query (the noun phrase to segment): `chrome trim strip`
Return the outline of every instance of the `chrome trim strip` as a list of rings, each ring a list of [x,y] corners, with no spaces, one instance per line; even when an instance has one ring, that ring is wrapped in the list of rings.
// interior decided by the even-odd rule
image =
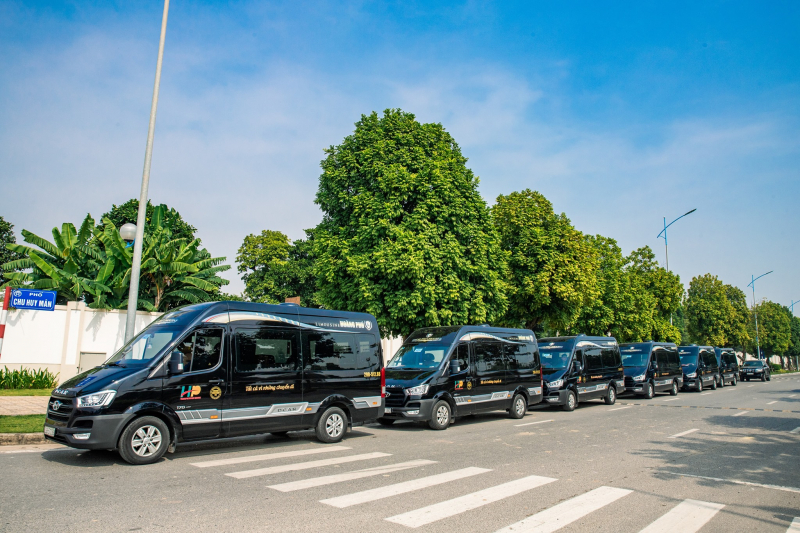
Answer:
[[[381,396],[374,396],[372,397],[361,397],[353,398],[354,406],[357,409],[372,408],[381,406]]]

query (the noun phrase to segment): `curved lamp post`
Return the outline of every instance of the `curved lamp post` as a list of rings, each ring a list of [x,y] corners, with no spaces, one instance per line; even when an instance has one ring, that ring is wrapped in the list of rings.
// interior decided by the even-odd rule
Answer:
[[[670,272],[669,268],[668,257],[668,249],[667,228],[673,224],[678,220],[696,211],[696,208],[695,208],[677,218],[668,224],[666,223],[666,219],[664,216],[664,229],[656,236],[659,238],[663,237],[665,241],[665,246],[666,268],[669,273]],[[673,325],[673,318],[671,312],[670,320],[670,324]]]
[[[773,272],[774,271],[770,271],[757,277],[753,277],[751,274],[751,283],[746,286],[752,287],[753,299],[753,306],[755,318],[755,328],[757,340],[757,356],[760,360],[761,356],[760,347],[760,342],[758,330],[757,311],[755,296],[755,281]]]

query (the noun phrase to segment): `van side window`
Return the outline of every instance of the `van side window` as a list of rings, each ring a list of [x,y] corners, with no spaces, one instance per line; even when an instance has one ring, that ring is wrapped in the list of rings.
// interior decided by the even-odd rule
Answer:
[[[502,355],[501,343],[496,341],[481,341],[475,342],[476,368],[478,372],[497,371],[504,370],[505,367]]]
[[[585,365],[587,370],[590,371],[600,370],[603,366],[601,351],[601,347],[594,345],[585,346],[583,350],[584,351]]]
[[[669,355],[667,351],[662,349],[663,350],[658,350],[655,354],[655,359],[658,366],[659,370],[663,371],[669,368],[670,364],[669,359]]]
[[[621,358],[618,354],[617,348],[612,346],[610,347],[603,347],[601,351],[603,366],[607,368],[612,368],[621,366]]]
[[[237,328],[234,335],[236,356],[235,370],[239,373],[247,373],[265,370],[295,370],[299,365],[297,338],[297,330],[263,327],[261,328]]]
[[[451,360],[456,360],[458,363],[461,372],[469,368],[469,345],[465,343],[458,344],[454,353]]]
[[[219,364],[222,352],[223,329],[198,329],[182,340],[175,349],[183,354],[183,363],[185,372],[197,372],[210,369],[215,367]]]
[[[701,355],[703,360],[707,366],[714,367],[712,366],[717,366],[716,357],[713,353],[706,350],[704,350]]]
[[[507,368],[511,370],[529,370],[534,369],[534,345],[530,343],[519,344],[503,343],[503,350],[506,360]]]
[[[681,369],[681,366],[680,357],[677,351],[678,350],[673,350],[668,353],[670,354],[669,355],[670,361],[674,369],[679,370]]]
[[[358,356],[360,344],[356,343],[356,334],[333,332],[304,332],[308,339],[309,345],[309,356],[304,364],[314,370],[357,370],[365,368],[367,358]]]
[[[378,350],[379,344],[375,335],[367,334],[357,334],[358,349],[357,366],[360,369],[365,369],[370,368],[379,362]]]

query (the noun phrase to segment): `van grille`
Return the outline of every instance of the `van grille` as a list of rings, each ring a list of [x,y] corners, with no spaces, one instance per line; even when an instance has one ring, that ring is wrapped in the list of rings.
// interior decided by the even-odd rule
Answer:
[[[388,407],[400,407],[404,405],[405,399],[405,395],[402,387],[386,387],[387,395],[385,405]]]
[[[51,397],[48,403],[47,415],[50,419],[61,421],[68,421],[73,411],[73,399],[57,397]]]

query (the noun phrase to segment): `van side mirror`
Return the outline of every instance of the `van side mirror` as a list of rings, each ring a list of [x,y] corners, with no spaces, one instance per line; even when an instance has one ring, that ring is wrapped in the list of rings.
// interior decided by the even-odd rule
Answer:
[[[183,354],[178,350],[174,350],[171,354],[169,364],[170,375],[176,375],[184,373]]]
[[[579,373],[581,373],[583,369],[582,363],[575,361],[573,365],[574,372]]]
[[[658,365],[656,361],[651,361],[651,365],[650,365],[652,370],[656,370],[658,369]]]
[[[450,363],[450,373],[453,374],[460,372],[460,366],[458,361],[456,360],[451,360]]]

